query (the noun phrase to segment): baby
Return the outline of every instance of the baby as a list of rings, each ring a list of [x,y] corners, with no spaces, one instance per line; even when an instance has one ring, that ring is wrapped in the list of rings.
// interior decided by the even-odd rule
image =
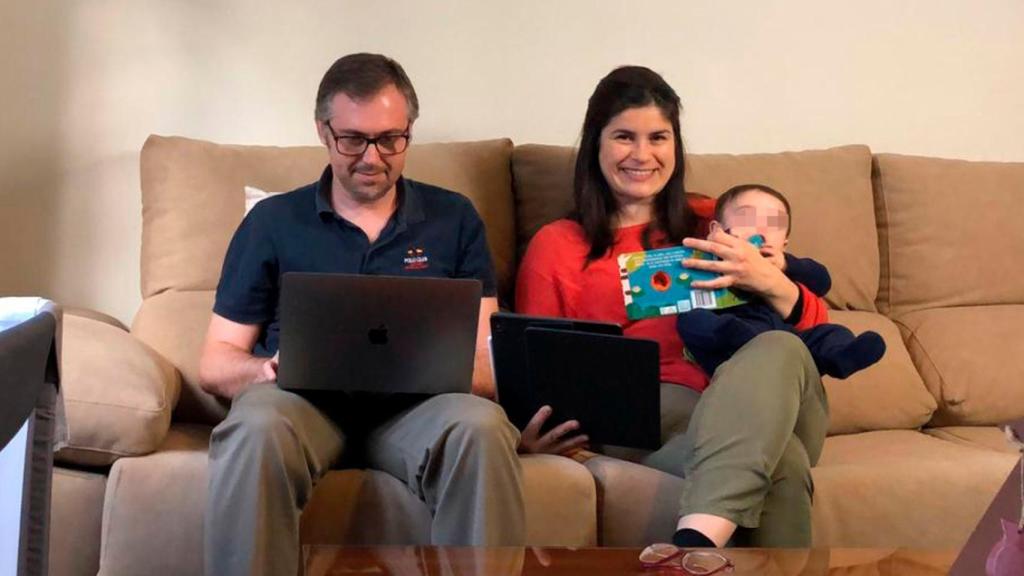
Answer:
[[[698,309],[678,315],[677,328],[688,354],[709,375],[753,337],[768,330],[785,330],[797,334],[807,346],[821,374],[842,379],[877,362],[884,354],[886,345],[878,333],[869,331],[855,337],[848,328],[834,324],[822,324],[800,332],[795,331],[792,319],[785,319],[766,302],[745,293],[746,304],[719,310]],[[784,272],[788,278],[803,285],[818,296],[824,296],[831,287],[831,276],[823,265],[809,258],[797,258],[785,252],[790,230],[790,208],[785,196],[770,187],[757,184],[747,184],[730,188],[717,201],[710,232],[720,229],[743,240],[760,234],[765,239],[760,253]],[[795,311],[800,312],[801,306],[798,301]]]

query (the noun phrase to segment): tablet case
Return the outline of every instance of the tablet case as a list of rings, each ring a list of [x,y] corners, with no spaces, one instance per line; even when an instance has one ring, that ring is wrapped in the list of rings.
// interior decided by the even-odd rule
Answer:
[[[660,408],[659,347],[655,341],[616,336],[534,327],[525,329],[527,356],[527,377],[535,397],[533,412],[546,403],[553,408],[546,429],[572,419],[579,421],[581,432],[586,434],[591,444],[607,444],[648,449],[660,448]]]
[[[622,335],[622,329],[618,324],[562,318],[535,316],[504,312],[497,312],[490,317],[492,370],[495,380],[498,401],[503,406],[510,421],[522,431],[536,412],[539,406],[527,379],[525,330],[530,326],[613,335]]]

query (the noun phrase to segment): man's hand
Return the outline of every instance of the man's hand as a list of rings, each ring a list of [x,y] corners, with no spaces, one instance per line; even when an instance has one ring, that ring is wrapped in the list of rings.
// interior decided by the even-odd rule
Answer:
[[[541,436],[540,431],[552,412],[551,406],[543,406],[531,419],[521,434],[519,451],[526,453],[542,453],[557,454],[568,456],[579,450],[587,447],[588,436],[581,434],[574,434],[566,438],[569,434],[578,430],[580,424],[575,420],[570,420],[559,425]]]
[[[780,270],[785,272],[786,266],[786,261],[783,250],[770,246],[763,246],[760,250],[760,254]]]
[[[279,364],[279,356],[280,352],[278,350],[274,356],[263,363],[263,375],[266,382],[276,382]]]

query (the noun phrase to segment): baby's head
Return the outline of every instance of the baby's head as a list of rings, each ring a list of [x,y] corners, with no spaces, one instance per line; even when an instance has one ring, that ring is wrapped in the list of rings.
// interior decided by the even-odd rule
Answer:
[[[764,246],[782,250],[787,246],[790,229],[790,206],[788,200],[779,192],[767,186],[759,184],[743,184],[729,189],[717,199],[715,210],[715,218],[711,223],[711,232],[721,228],[726,232],[743,240],[759,234],[765,238]]]

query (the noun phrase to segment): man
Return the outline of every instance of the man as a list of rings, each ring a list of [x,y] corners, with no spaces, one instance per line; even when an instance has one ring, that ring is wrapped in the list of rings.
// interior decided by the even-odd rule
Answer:
[[[299,517],[315,483],[343,454],[401,479],[433,512],[432,543],[450,545],[522,545],[525,535],[521,472],[515,450],[520,436],[496,404],[481,397],[494,396],[486,351],[490,314],[497,309],[495,284],[482,221],[468,200],[458,194],[401,177],[405,155],[418,108],[415,91],[399,64],[381,55],[355,54],[338,59],[324,75],[318,91],[315,116],[317,133],[329,152],[329,164],[318,182],[259,203],[243,220],[229,246],[200,363],[200,378],[206,391],[231,400],[229,415],[213,431],[210,447],[210,482],[205,527],[206,574],[215,575],[246,574],[294,574],[298,565]],[[428,274],[479,279],[484,284],[472,394],[447,394],[411,401],[370,394],[333,395],[325,401],[284,391],[276,386],[279,278],[286,271],[331,272],[400,275],[406,272],[404,258],[409,247],[420,247],[429,255]]]

